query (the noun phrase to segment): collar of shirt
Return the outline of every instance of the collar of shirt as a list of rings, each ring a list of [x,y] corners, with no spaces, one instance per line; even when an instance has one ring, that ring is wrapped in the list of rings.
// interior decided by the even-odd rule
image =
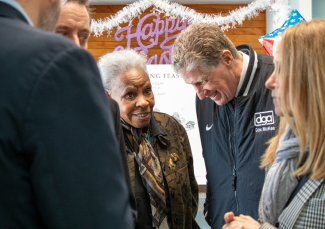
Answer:
[[[31,20],[30,19],[27,14],[19,3],[14,0],[0,0],[0,2],[6,3],[7,4],[11,6],[20,12],[25,18],[30,26],[34,27],[34,26]]]
[[[242,71],[239,83],[237,87],[237,90],[235,96],[236,98],[241,88],[247,72],[249,62],[250,58],[248,55],[240,51],[238,51],[242,54],[243,58],[243,62]]]

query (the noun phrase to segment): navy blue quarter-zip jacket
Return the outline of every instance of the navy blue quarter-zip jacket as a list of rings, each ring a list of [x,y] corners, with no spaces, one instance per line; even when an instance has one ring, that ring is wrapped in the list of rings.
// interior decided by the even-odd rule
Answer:
[[[247,71],[241,88],[237,96],[231,101],[225,105],[219,106],[209,98],[202,100],[196,99],[196,105],[198,121],[203,151],[207,173],[207,196],[205,204],[204,212],[207,222],[211,225],[213,229],[221,229],[224,223],[223,217],[226,212],[233,211],[235,215],[242,214],[251,216],[256,219],[258,218],[258,204],[265,176],[264,171],[259,168],[261,157],[267,146],[266,141],[275,135],[278,125],[278,118],[275,116],[273,103],[270,90],[265,87],[265,82],[272,73],[274,69],[273,58],[262,54],[256,54],[254,50],[248,45],[239,45],[236,50],[246,53],[250,57]]]

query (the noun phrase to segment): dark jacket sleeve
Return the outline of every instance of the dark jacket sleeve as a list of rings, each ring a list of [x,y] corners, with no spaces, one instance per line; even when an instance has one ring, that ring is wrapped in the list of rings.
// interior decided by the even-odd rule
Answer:
[[[39,210],[45,228],[133,228],[132,217],[128,200],[128,192],[124,180],[121,158],[115,133],[112,117],[95,62],[89,53],[74,46],[61,52],[49,63],[35,82],[26,107],[25,122],[23,134],[24,148],[31,161],[30,173],[32,186],[36,194],[34,200]]]
[[[126,182],[128,188],[129,198],[134,224],[135,224],[137,217],[137,210],[136,203],[131,184],[131,180],[130,179],[128,166],[127,159],[127,153],[126,151],[124,137],[122,127],[120,120],[120,111],[117,102],[109,97],[108,96],[108,101],[112,110],[113,120],[115,124],[115,130],[117,138],[119,143],[119,147],[123,165],[124,174]]]
[[[206,188],[206,199],[205,199],[203,212],[205,219],[209,226],[211,226],[212,225],[211,220],[211,211],[209,211],[210,203],[211,192],[210,191],[208,179],[208,175],[206,175],[206,181],[207,179]],[[199,99],[197,95],[196,96],[195,103],[197,116],[199,114],[198,109],[199,106],[198,105],[200,100]],[[203,153],[202,151],[202,155],[203,157]],[[201,133],[200,134],[201,136]]]
[[[182,140],[183,149],[186,154],[187,159],[188,163],[188,171],[190,180],[192,199],[192,228],[200,228],[195,220],[198,209],[198,185],[195,176],[194,171],[193,158],[189,140],[186,131],[183,126],[179,125],[180,127],[180,136],[185,138],[183,142]]]
[[[211,218],[211,211],[209,211],[210,201],[211,193],[209,187],[208,182],[207,180],[206,191],[206,198],[205,200],[203,213],[206,221],[210,227],[212,225]]]

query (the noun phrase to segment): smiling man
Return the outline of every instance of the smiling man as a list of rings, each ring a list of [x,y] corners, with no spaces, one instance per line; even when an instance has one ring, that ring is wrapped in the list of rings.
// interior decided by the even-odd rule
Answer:
[[[87,42],[90,34],[90,14],[88,0],[69,0],[62,6],[61,13],[59,19],[57,23],[55,32],[63,35],[70,39],[81,48],[87,49],[88,46]]]
[[[181,74],[185,82],[192,85],[197,92],[196,107],[201,140],[207,173],[207,196],[204,208],[204,213],[207,221],[213,229],[222,228],[224,221],[223,217],[226,212],[232,211],[237,215],[238,213],[252,215],[256,220],[258,217],[258,204],[264,179],[264,171],[259,169],[260,156],[264,153],[266,146],[265,142],[274,136],[277,126],[277,122],[274,116],[274,108],[270,91],[264,85],[266,81],[273,71],[274,67],[271,57],[256,53],[249,45],[241,45],[236,47],[216,25],[196,23],[191,25],[181,33],[175,42],[172,52],[172,64],[176,73]]]

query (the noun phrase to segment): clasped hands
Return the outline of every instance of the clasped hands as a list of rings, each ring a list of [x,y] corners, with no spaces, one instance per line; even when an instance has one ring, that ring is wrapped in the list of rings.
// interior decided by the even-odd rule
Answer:
[[[226,223],[222,228],[223,229],[259,229],[261,225],[260,225],[258,221],[254,220],[251,216],[248,216],[240,214],[239,216],[234,216],[234,213],[232,212],[228,212],[224,215],[224,219]]]

